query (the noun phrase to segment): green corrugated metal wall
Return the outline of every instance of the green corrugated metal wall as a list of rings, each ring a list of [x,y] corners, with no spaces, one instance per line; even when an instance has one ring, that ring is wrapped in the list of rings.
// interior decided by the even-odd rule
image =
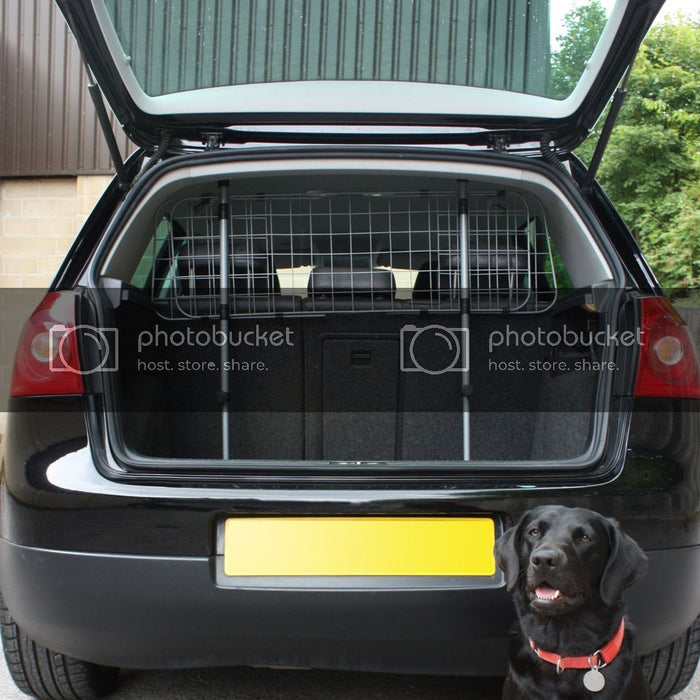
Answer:
[[[380,80],[433,82],[494,88],[543,95],[547,93],[550,63],[548,0],[153,0],[105,0],[136,76],[148,94],[157,95],[185,90],[233,84],[307,80]]]

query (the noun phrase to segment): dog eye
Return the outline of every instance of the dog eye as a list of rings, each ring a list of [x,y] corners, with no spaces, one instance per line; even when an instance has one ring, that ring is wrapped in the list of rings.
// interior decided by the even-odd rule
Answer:
[[[536,538],[539,537],[540,533],[538,529],[536,528],[534,528],[530,530],[528,534],[531,536]]]
[[[588,543],[588,542],[592,542],[592,538],[588,535],[584,533],[580,535],[580,541]]]

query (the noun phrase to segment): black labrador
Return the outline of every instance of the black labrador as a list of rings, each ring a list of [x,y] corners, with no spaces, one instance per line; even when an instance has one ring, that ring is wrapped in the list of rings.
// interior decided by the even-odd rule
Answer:
[[[505,574],[507,589],[512,591],[519,621],[510,644],[510,666],[503,690],[503,700],[532,700],[587,699],[644,700],[652,697],[635,650],[633,632],[626,620],[622,591],[643,576],[647,568],[647,558],[635,541],[622,532],[615,521],[587,509],[558,506],[542,506],[525,513],[517,524],[506,531],[496,542],[495,551],[498,564]]]

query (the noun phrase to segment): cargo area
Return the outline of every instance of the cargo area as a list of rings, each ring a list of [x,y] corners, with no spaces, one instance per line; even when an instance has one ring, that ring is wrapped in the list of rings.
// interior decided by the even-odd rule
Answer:
[[[147,460],[315,462],[340,465],[482,461],[522,462],[581,459],[592,450],[601,419],[597,406],[606,381],[603,363],[607,349],[593,346],[586,339],[610,323],[612,276],[594,240],[561,194],[534,182],[519,185],[502,178],[453,178],[442,175],[357,173],[351,170],[288,176],[210,177],[163,185],[123,228],[103,264],[98,287],[105,318],[118,332],[119,371],[110,375],[116,434],[126,454]]]

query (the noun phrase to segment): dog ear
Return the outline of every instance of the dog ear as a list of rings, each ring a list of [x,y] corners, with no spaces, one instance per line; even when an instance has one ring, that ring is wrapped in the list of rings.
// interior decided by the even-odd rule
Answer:
[[[499,567],[505,574],[506,586],[508,591],[513,589],[518,579],[520,572],[520,558],[519,554],[520,546],[520,532],[524,521],[528,513],[526,513],[520,519],[517,524],[506,530],[498,539],[495,544],[494,550],[497,563]]]
[[[609,606],[615,603],[620,597],[623,590],[629,587],[644,576],[647,570],[648,562],[647,557],[637,543],[620,529],[616,521],[612,519],[606,519],[606,525],[610,542],[610,554],[603,573],[600,584],[600,594],[604,603]]]

